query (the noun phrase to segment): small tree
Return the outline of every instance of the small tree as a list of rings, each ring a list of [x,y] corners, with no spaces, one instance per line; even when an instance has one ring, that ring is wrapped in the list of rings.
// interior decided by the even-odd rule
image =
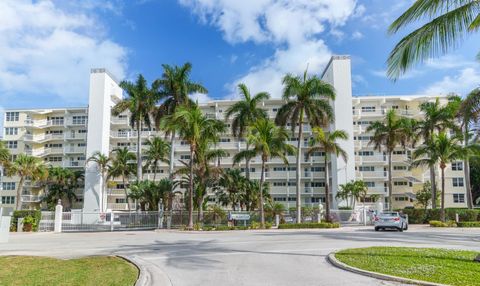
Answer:
[[[432,201],[432,185],[430,181],[426,181],[423,185],[422,189],[416,192],[416,197],[417,203],[422,209],[427,210],[428,207]]]

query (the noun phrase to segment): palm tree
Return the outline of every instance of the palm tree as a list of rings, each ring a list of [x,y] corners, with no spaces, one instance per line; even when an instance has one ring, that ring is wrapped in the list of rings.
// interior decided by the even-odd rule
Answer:
[[[366,184],[363,180],[354,180],[356,181],[351,181],[344,184],[339,185],[340,189],[336,196],[337,199],[346,200],[347,202],[347,208],[348,206],[348,198],[352,198],[352,209],[355,209],[356,202],[362,199],[363,198],[365,198],[368,192],[368,188]]]
[[[127,188],[128,180],[129,176],[133,174],[135,169],[135,166],[132,161],[135,161],[136,157],[134,153],[130,152],[128,148],[124,147],[125,148],[121,148],[113,150],[114,156],[110,165],[108,172],[109,177],[121,177],[122,179],[123,188],[125,193],[125,199],[127,203],[127,210],[130,210],[130,205],[128,201],[128,195]]]
[[[146,166],[148,167],[153,166],[153,170],[154,174],[153,181],[155,181],[159,161],[161,162],[169,164],[170,160],[168,159],[168,155],[170,151],[170,145],[159,137],[154,137],[146,141],[148,148],[146,151],[147,161]]]
[[[260,92],[253,96],[251,94],[249,90],[245,84],[242,83],[238,85],[238,89],[243,99],[230,106],[226,111],[226,121],[229,121],[230,117],[234,116],[231,127],[232,129],[233,136],[238,137],[239,139],[243,137],[248,126],[260,118],[267,118],[268,116],[266,111],[259,106],[260,103],[265,100],[270,98],[270,95],[266,92]],[[250,158],[245,158],[246,178],[250,178]],[[249,146],[247,142],[246,150],[249,150]]]
[[[5,175],[7,167],[9,166],[11,162],[10,161],[11,155],[9,150],[5,145],[4,141],[1,141],[0,139],[0,177],[2,177]]]
[[[86,163],[92,162],[96,164],[97,168],[101,175],[102,185],[101,193],[100,195],[101,199],[99,200],[100,206],[100,211],[104,213],[104,206],[105,202],[104,202],[106,190],[107,179],[107,175],[111,161],[111,158],[107,155],[100,153],[102,152],[96,151],[98,152],[94,152],[92,156],[88,158]]]
[[[187,104],[191,104],[193,103],[188,96],[193,93],[207,93],[208,91],[204,86],[191,80],[190,76],[192,68],[192,64],[187,62],[182,66],[172,66],[164,64],[162,66],[164,71],[161,78],[155,80],[154,85],[159,89],[161,104],[154,112],[154,117],[157,128],[161,126],[161,122],[166,115],[173,115],[176,111],[178,107]],[[174,162],[175,130],[166,130],[171,132],[170,147],[170,164],[169,171],[170,179],[173,179],[174,169]]]
[[[67,208],[73,206],[73,200],[77,198],[75,191],[80,185],[79,181],[83,179],[83,172],[79,171],[75,172],[70,169],[61,167],[56,167],[51,166],[48,170],[48,176],[46,179],[45,185],[47,188],[46,196],[42,200],[46,202],[50,209],[54,209],[59,199],[62,199],[62,205]],[[66,200],[69,204],[64,204]]]
[[[446,53],[453,48],[457,47],[459,42],[466,36],[477,31],[480,26],[480,20],[478,0],[447,1],[429,0],[418,0],[390,25],[389,30],[390,34],[395,34],[415,22],[420,21],[426,23],[401,39],[391,52],[388,59],[388,76],[395,79],[417,64],[422,62],[429,58],[438,56]]]
[[[190,149],[190,161],[189,166],[190,170],[189,179],[189,217],[188,228],[193,229],[193,202],[194,180],[194,165],[195,155],[202,139],[203,138],[210,138],[212,142],[218,142],[220,133],[225,131],[225,124],[218,120],[210,118],[204,115],[200,109],[196,104],[195,104],[178,107],[175,113],[167,118],[167,122],[169,122],[168,128],[171,130],[175,130],[184,141],[188,142]]]
[[[480,88],[476,88],[468,94],[464,100],[462,101],[458,111],[458,116],[461,120],[461,127],[463,135],[463,142],[465,147],[472,143],[471,136],[471,124],[475,124],[478,123],[480,112]],[[467,195],[467,202],[468,208],[472,209],[474,205],[470,175],[470,164],[468,156],[464,161],[464,172]]]
[[[442,107],[438,98],[433,102],[425,102],[420,105],[419,108],[425,115],[423,121],[418,121],[415,127],[417,134],[415,134],[425,141],[431,141],[433,136],[437,132],[441,132],[449,128],[454,128],[453,117],[447,105]],[[432,197],[436,197],[436,188],[435,167],[435,163],[429,167],[430,171],[430,181],[432,185]],[[436,202],[432,202],[432,208],[436,208]]]
[[[329,180],[328,155],[333,153],[336,157],[341,156],[346,163],[348,159],[348,153],[335,141],[340,140],[348,140],[348,135],[345,131],[341,130],[337,130],[327,133],[325,133],[323,129],[319,127],[315,127],[312,131],[313,131],[312,137],[309,143],[310,147],[307,153],[307,157],[308,156],[315,152],[325,152],[325,197],[326,221],[330,221],[330,189]]]
[[[301,219],[301,195],[300,191],[301,171],[301,144],[303,144],[303,123],[309,123],[311,127],[324,125],[330,121],[334,121],[334,113],[329,101],[335,99],[335,90],[331,85],[323,81],[316,76],[307,76],[307,70],[303,73],[303,77],[287,74],[283,79],[284,90],[283,91],[283,98],[286,102],[278,111],[275,121],[279,126],[284,126],[289,122],[291,126],[293,134],[295,133],[295,127],[298,123],[298,136],[296,164],[296,194],[297,198],[296,203],[297,217]]]
[[[416,149],[413,155],[416,160],[412,162],[412,166],[430,165],[431,161],[435,161],[440,165],[441,173],[441,220],[445,222],[445,169],[448,164],[460,159],[463,159],[470,155],[478,155],[480,148],[478,145],[471,145],[464,148],[461,144],[462,137],[455,137],[449,138],[445,132],[442,132],[433,136],[432,141],[426,143]]]
[[[220,177],[218,184],[221,190],[218,194],[219,200],[224,206],[231,206],[234,211],[238,209],[237,208],[241,203],[242,196],[245,190],[246,178],[241,175],[241,171],[238,169],[231,169],[225,171]]]
[[[30,178],[34,182],[42,179],[48,177],[48,171],[43,161],[39,158],[23,154],[19,154],[13,163],[10,169],[11,174],[18,175],[20,179],[16,195],[16,209],[21,210],[22,206],[21,195],[24,187],[24,183],[26,178]]]
[[[151,128],[151,122],[150,117],[155,107],[155,104],[158,98],[157,89],[156,85],[154,83],[151,88],[148,87],[146,79],[140,74],[135,83],[127,81],[122,81],[119,86],[126,92],[128,97],[117,103],[112,109],[112,115],[118,115],[128,110],[130,114],[130,126],[137,131],[137,179],[142,180],[142,147],[141,136],[144,125],[149,128]]]
[[[234,157],[234,163],[237,164],[245,157],[245,154],[251,155],[253,154],[260,155],[262,160],[261,177],[259,184],[260,209],[261,217],[261,227],[264,228],[265,224],[264,203],[263,188],[265,181],[265,167],[268,160],[275,157],[281,158],[285,164],[289,164],[286,155],[293,154],[296,152],[296,148],[286,142],[288,135],[285,129],[281,127],[277,127],[273,122],[267,119],[259,119],[248,128],[247,142],[254,148],[250,150],[244,150],[238,153]]]
[[[388,156],[388,194],[389,210],[392,210],[392,191],[393,187],[392,180],[392,153],[398,145],[402,145],[404,148],[411,137],[413,131],[411,121],[403,117],[399,117],[394,109],[392,109],[387,112],[383,121],[379,121],[373,122],[365,131],[374,133],[369,143],[370,144],[374,144],[374,148],[380,151],[384,148]]]

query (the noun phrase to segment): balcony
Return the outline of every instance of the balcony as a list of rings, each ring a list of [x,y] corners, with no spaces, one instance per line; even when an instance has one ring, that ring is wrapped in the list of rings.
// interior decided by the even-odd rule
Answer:
[[[37,120],[28,119],[24,121],[26,127],[39,128],[44,128],[52,126],[64,126],[64,121],[62,120],[49,120],[45,119]]]
[[[25,136],[24,134],[24,141],[27,142],[31,142],[42,143],[46,141],[53,140],[64,140],[64,135],[62,134],[40,134],[34,135],[30,134],[26,134]]]
[[[77,168],[80,167],[84,167],[86,163],[86,161],[82,160],[80,161],[64,161],[63,163],[63,167],[69,168],[70,167],[74,168],[77,167]]]
[[[68,126],[85,126],[85,128],[88,124],[88,121],[86,120],[75,120],[75,122],[72,118],[68,118],[70,119],[67,119],[66,124]]]
[[[126,203],[107,203],[107,209],[116,210],[128,210],[128,204]],[[135,210],[135,205],[134,203],[130,203],[130,210]]]
[[[37,203],[41,202],[44,196],[42,195],[22,195],[21,197],[21,201],[24,203]]]
[[[64,153],[67,154],[84,154],[86,150],[86,148],[84,147],[65,147],[64,149]]]
[[[355,158],[357,164],[361,164],[364,162],[387,162],[387,156],[380,155],[368,156],[360,156],[356,155]]]
[[[115,117],[111,117],[111,124],[116,125],[128,125],[129,123],[129,118],[127,117],[121,117],[123,118]]]
[[[86,133],[72,133],[66,132],[64,138],[67,140],[86,140],[87,136],[86,137]]]
[[[357,171],[356,173],[357,179],[386,179],[388,175],[388,172],[384,171]]]

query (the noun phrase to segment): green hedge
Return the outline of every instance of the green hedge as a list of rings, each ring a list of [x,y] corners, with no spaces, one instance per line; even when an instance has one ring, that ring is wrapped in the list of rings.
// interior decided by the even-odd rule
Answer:
[[[298,229],[317,228],[339,228],[340,226],[340,224],[336,223],[332,223],[322,222],[320,223],[305,223],[285,224],[280,224],[278,227],[278,229]]]
[[[433,227],[457,227],[457,225],[455,221],[449,221],[445,222],[434,220],[430,221],[429,222],[430,226]]]
[[[470,221],[468,222],[461,222],[457,223],[458,227],[463,227],[467,228],[472,227],[480,227],[480,221]]]
[[[410,224],[423,224],[433,220],[440,221],[440,209],[426,209],[428,210],[420,209],[403,209],[402,212],[408,215]],[[480,221],[480,210],[460,209],[450,208],[445,210],[446,220],[455,220],[455,214],[458,213],[460,221]]]
[[[33,231],[37,231],[38,229],[41,218],[41,211],[39,210],[17,210],[13,212],[13,214],[11,222],[10,231],[17,231],[17,223],[19,218],[23,218],[29,216],[33,217],[34,221],[33,226]]]

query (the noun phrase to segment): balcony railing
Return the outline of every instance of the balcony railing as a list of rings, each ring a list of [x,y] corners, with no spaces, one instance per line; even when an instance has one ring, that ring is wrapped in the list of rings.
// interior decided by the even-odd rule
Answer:
[[[21,197],[21,201],[25,203],[38,203],[42,201],[43,197],[42,195],[22,195]]]

